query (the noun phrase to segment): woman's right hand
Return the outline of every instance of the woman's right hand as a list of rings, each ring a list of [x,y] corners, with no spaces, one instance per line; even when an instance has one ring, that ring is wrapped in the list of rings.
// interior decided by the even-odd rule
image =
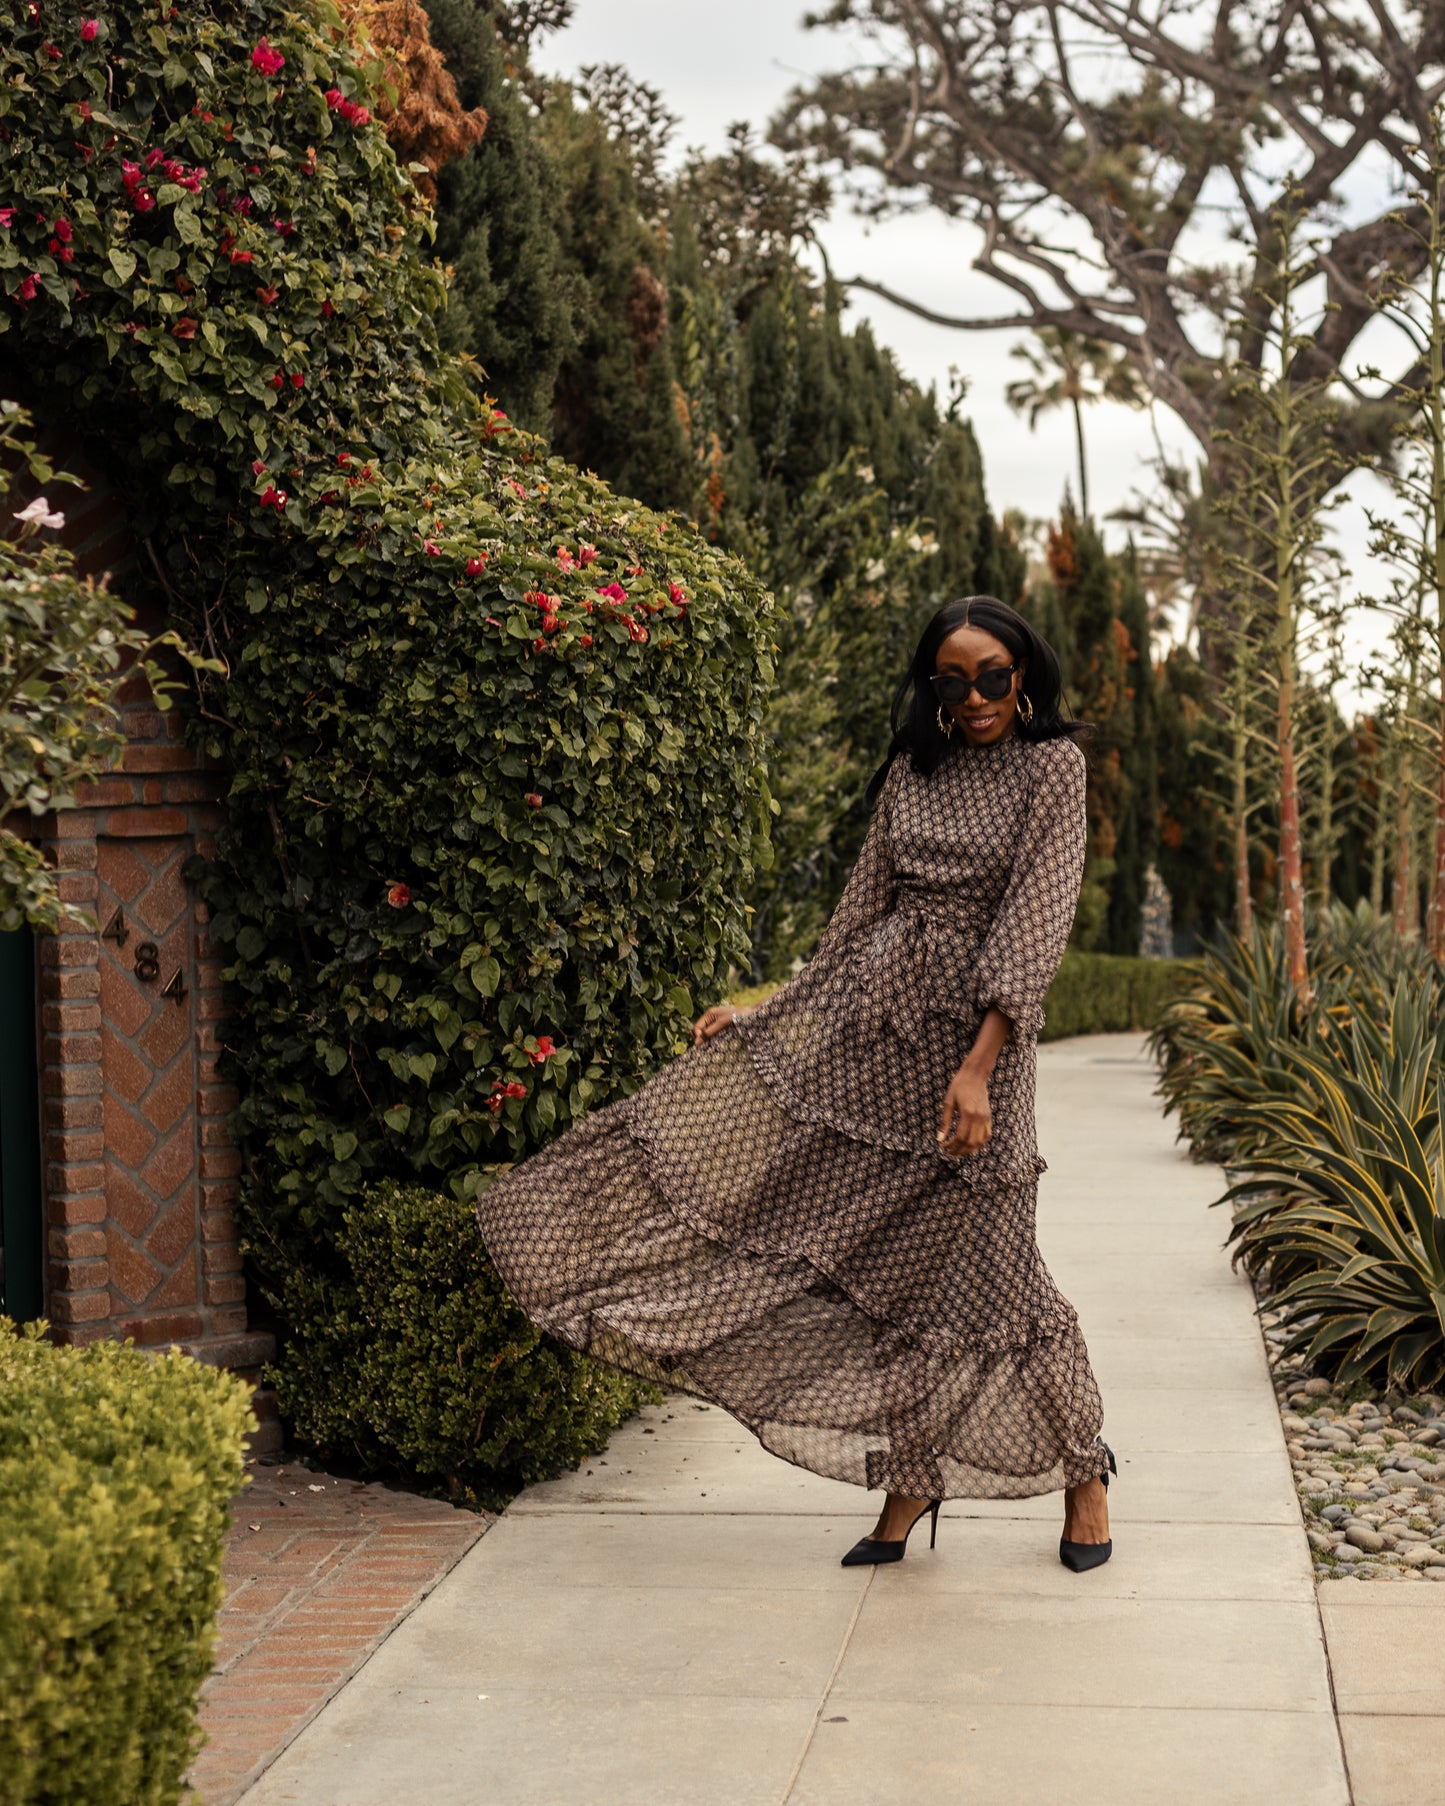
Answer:
[[[692,1030],[693,1045],[698,1045],[710,1039],[736,1019],[748,1013],[746,1009],[726,1004],[711,1006],[694,1024]]]

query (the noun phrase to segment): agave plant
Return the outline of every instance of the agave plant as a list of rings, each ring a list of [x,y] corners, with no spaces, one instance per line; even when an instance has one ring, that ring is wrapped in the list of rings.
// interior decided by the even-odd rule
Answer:
[[[1284,1351],[1303,1349],[1309,1362],[1330,1355],[1342,1384],[1383,1371],[1384,1379],[1427,1390],[1445,1377],[1445,1162],[1440,1139],[1445,1090],[1440,1041],[1445,1029],[1437,980],[1397,985],[1384,1023],[1358,1013],[1348,1026],[1286,1053],[1293,1093],[1259,1101],[1249,1108],[1254,1144],[1248,1175],[1225,1195],[1237,1208],[1230,1238],[1251,1268],[1268,1265],[1272,1299],[1290,1332]]]
[[[1434,995],[1438,980],[1434,963],[1419,946],[1403,944],[1364,907],[1353,911],[1337,905],[1311,925],[1311,997],[1303,1000],[1291,981],[1278,926],[1257,927],[1248,939],[1225,934],[1199,961],[1193,977],[1166,1008],[1150,1042],[1161,1067],[1159,1089],[1197,1157],[1235,1165],[1268,1151],[1268,1119],[1260,1116],[1259,1106],[1313,1100],[1310,1057],[1355,1024],[1386,1024],[1403,980],[1423,995]]]
[[[1277,1093],[1282,1082],[1279,1066],[1281,1051],[1309,1033],[1311,1019],[1289,979],[1282,937],[1276,930],[1257,928],[1249,939],[1226,935],[1200,960],[1195,974],[1166,1006],[1149,1042],[1161,1065],[1159,1086],[1167,1111],[1178,1114],[1181,1132],[1198,1158],[1229,1162],[1241,1151],[1244,1111],[1262,1097]]]

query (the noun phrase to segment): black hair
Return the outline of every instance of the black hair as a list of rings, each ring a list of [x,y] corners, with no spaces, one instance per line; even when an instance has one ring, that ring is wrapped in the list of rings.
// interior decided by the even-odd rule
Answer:
[[[891,711],[892,738],[886,758],[868,783],[864,799],[871,810],[895,755],[910,752],[914,768],[925,774],[933,772],[949,742],[937,721],[938,707],[929,680],[935,674],[937,653],[945,640],[961,626],[975,626],[996,638],[1025,669],[1018,688],[1032,706],[1032,718],[1026,722],[1021,714],[1015,715],[1014,730],[1025,741],[1036,742],[1067,736],[1079,737],[1092,733],[1092,725],[1066,715],[1060,666],[1055,651],[1031,623],[1013,607],[991,596],[970,596],[942,605],[925,627],[911,661],[895,693]]]

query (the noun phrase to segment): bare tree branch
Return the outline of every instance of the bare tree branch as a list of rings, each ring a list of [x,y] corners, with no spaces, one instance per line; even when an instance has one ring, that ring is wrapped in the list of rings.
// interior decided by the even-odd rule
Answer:
[[[1126,349],[1151,394],[1177,411],[1206,448],[1221,408],[1222,346],[1243,297],[1253,296],[1250,330],[1263,331],[1272,302],[1267,266],[1275,251],[1270,220],[1286,188],[1286,168],[1321,228],[1318,262],[1331,305],[1299,377],[1312,382],[1341,372],[1387,281],[1418,274],[1422,249],[1384,210],[1371,220],[1329,223],[1341,187],[1372,155],[1417,180],[1421,138],[1433,103],[1445,93],[1445,0],[1286,0],[1276,11],[1248,0],[1215,0],[1209,11],[1174,0],[833,0],[812,23],[865,38],[868,58],[796,90],[774,127],[774,139],[862,177],[861,204],[874,216],[927,203],[980,229],[985,245],[974,265],[1015,296],[1021,310],[977,317],[929,307],[863,275],[853,282],[922,318],[968,330],[1049,326],[1098,337]],[[1221,189],[1229,198],[1244,246],[1212,268],[1188,247]],[[1087,232],[1086,253],[1046,241],[1030,216],[1045,202],[1059,207]]]

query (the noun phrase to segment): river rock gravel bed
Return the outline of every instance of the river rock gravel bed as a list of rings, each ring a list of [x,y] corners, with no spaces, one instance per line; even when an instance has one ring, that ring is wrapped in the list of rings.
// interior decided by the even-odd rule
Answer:
[[[1327,1379],[1309,1374],[1299,1357],[1278,1354],[1285,1335],[1277,1314],[1264,1307],[1260,1314],[1296,1488],[1318,1580],[1354,1579],[1416,1583],[1445,1583],[1445,1397],[1355,1386],[1340,1391]]]

